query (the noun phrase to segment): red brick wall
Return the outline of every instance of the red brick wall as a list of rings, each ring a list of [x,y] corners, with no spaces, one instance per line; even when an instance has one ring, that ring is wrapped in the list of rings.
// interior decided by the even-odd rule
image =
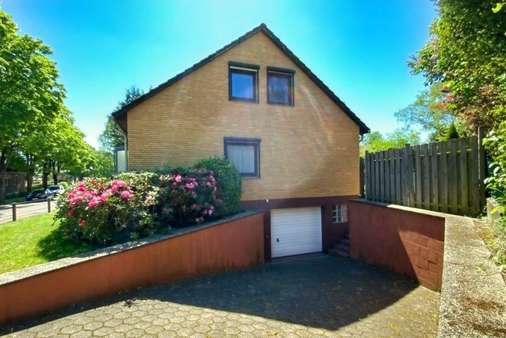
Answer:
[[[151,285],[228,270],[244,268],[264,262],[264,214],[258,213],[253,215],[235,219],[212,226],[156,242],[151,243],[113,254],[93,259],[12,282],[12,283],[0,285],[0,324],[31,316],[39,315],[72,304],[112,294],[124,290]]]
[[[414,278],[422,285],[435,290],[440,290],[443,265],[443,247],[445,218],[422,210],[386,205],[359,200],[349,202],[349,217],[350,245],[351,257],[362,259],[371,264],[381,265]]]

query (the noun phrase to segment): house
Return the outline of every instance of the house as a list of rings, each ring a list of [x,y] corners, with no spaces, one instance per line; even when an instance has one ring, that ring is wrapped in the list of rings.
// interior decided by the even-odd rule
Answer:
[[[365,124],[263,24],[262,24],[191,67],[112,114],[126,135],[127,141],[127,166],[129,170],[156,168],[169,163],[173,165],[189,165],[200,159],[213,155],[224,156],[231,160],[243,176],[242,204],[246,208],[270,211],[266,229],[266,255],[276,257],[329,250],[346,230],[346,201],[359,195],[359,137],[370,130]]]

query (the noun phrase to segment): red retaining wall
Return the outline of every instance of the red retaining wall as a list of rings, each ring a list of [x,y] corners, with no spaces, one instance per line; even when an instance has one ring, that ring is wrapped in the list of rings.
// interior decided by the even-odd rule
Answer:
[[[371,264],[383,265],[395,271],[417,279],[420,284],[434,290],[440,290],[442,277],[445,219],[444,215],[423,210],[360,200],[354,200],[349,202],[349,225],[350,247],[351,257],[362,259]]]
[[[173,281],[180,279],[228,270],[244,268],[264,262],[264,214],[259,213],[236,218],[224,222],[194,230],[175,236],[96,258],[10,282],[0,285],[0,324],[30,316],[39,315],[72,304],[115,293],[119,291]]]

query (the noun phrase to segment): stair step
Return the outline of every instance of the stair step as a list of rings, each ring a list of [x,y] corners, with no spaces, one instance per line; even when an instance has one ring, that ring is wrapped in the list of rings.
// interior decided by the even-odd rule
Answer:
[[[350,251],[349,247],[338,247],[340,246],[336,247],[336,251],[348,252]]]
[[[333,256],[337,256],[339,255],[337,249],[333,248],[328,250],[328,254]]]
[[[347,257],[351,256],[350,255],[348,251],[344,251],[338,250],[337,253],[338,256]]]

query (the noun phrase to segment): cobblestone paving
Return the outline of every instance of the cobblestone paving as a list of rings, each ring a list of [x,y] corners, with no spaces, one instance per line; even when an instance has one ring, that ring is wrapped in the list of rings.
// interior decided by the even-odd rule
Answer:
[[[3,334],[13,337],[87,337],[96,336],[119,337],[189,336],[200,337],[259,337],[270,336],[293,337],[328,336],[347,337],[351,336],[372,337],[436,337],[439,294],[422,287],[398,275],[348,259],[319,255],[285,259],[241,272],[234,272],[157,287],[142,289],[105,300],[100,303],[81,305],[63,312],[12,328],[4,328]]]

